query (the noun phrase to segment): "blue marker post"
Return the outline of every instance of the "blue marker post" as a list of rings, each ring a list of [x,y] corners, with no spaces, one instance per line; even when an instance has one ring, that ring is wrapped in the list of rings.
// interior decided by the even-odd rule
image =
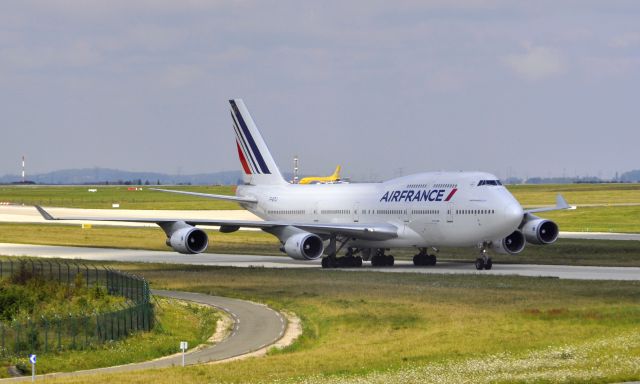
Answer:
[[[34,354],[30,354],[29,356],[29,360],[32,366],[32,382],[36,381],[35,380],[36,370],[36,355]]]

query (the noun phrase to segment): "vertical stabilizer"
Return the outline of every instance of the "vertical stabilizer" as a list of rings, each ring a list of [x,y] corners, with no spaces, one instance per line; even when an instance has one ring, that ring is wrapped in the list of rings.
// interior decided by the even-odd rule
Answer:
[[[242,99],[234,99],[229,101],[231,108],[231,115],[236,136],[236,141],[239,159],[244,173],[243,180],[246,184],[258,185],[263,184],[267,185],[286,184],[257,127],[250,115]]]

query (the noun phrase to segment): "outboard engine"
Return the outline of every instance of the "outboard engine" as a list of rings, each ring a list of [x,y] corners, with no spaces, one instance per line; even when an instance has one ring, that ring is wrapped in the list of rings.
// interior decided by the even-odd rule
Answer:
[[[521,231],[523,232],[527,242],[532,244],[543,245],[555,243],[554,242],[558,239],[559,231],[557,224],[555,222],[548,220],[539,218],[533,215],[527,215],[524,222],[521,227]]]
[[[171,234],[167,240],[167,245],[171,246],[176,251],[183,254],[197,254],[205,251],[208,245],[208,236],[204,231],[195,227],[189,226],[177,230]]]

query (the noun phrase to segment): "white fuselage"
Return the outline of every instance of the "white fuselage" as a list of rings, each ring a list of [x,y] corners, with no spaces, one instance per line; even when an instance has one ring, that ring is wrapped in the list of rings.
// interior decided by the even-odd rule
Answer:
[[[522,207],[506,188],[499,184],[496,177],[488,173],[474,172],[429,172],[402,177],[379,183],[329,184],[299,185],[295,184],[273,185],[240,185],[235,193],[239,196],[258,199],[258,204],[242,204],[250,211],[265,220],[304,223],[337,224],[360,223],[388,223],[398,227],[398,238],[382,241],[352,240],[350,246],[375,248],[414,247],[469,246],[504,238],[518,228],[523,218]],[[492,181],[484,185],[483,180]]]

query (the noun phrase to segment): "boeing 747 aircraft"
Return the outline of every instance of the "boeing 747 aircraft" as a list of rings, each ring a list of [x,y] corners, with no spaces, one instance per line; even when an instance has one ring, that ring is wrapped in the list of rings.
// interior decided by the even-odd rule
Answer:
[[[525,211],[519,203],[494,175],[482,172],[431,172],[415,174],[377,183],[325,184],[302,185],[288,183],[282,176],[261,134],[241,99],[230,100],[231,114],[239,159],[243,172],[243,185],[239,185],[234,196],[157,189],[161,191],[236,202],[265,221],[196,220],[76,217],[54,218],[41,207],[36,207],[46,220],[78,220],[148,222],[157,223],[167,235],[167,244],[179,253],[194,254],[206,251],[209,236],[197,225],[219,226],[222,233],[234,232],[242,228],[258,228],[277,237],[281,243],[281,250],[295,260],[315,260],[321,258],[323,268],[362,266],[363,261],[370,261],[372,266],[392,266],[395,258],[386,252],[393,248],[415,248],[417,252],[413,259],[415,266],[436,265],[436,256],[428,251],[446,247],[477,247],[479,253],[474,266],[479,270],[492,268],[492,261],[488,251],[515,255],[523,251],[527,242],[534,244],[550,244],[556,241],[559,231],[555,222],[537,217],[534,213],[571,208],[559,194],[555,207],[539,208]]]

